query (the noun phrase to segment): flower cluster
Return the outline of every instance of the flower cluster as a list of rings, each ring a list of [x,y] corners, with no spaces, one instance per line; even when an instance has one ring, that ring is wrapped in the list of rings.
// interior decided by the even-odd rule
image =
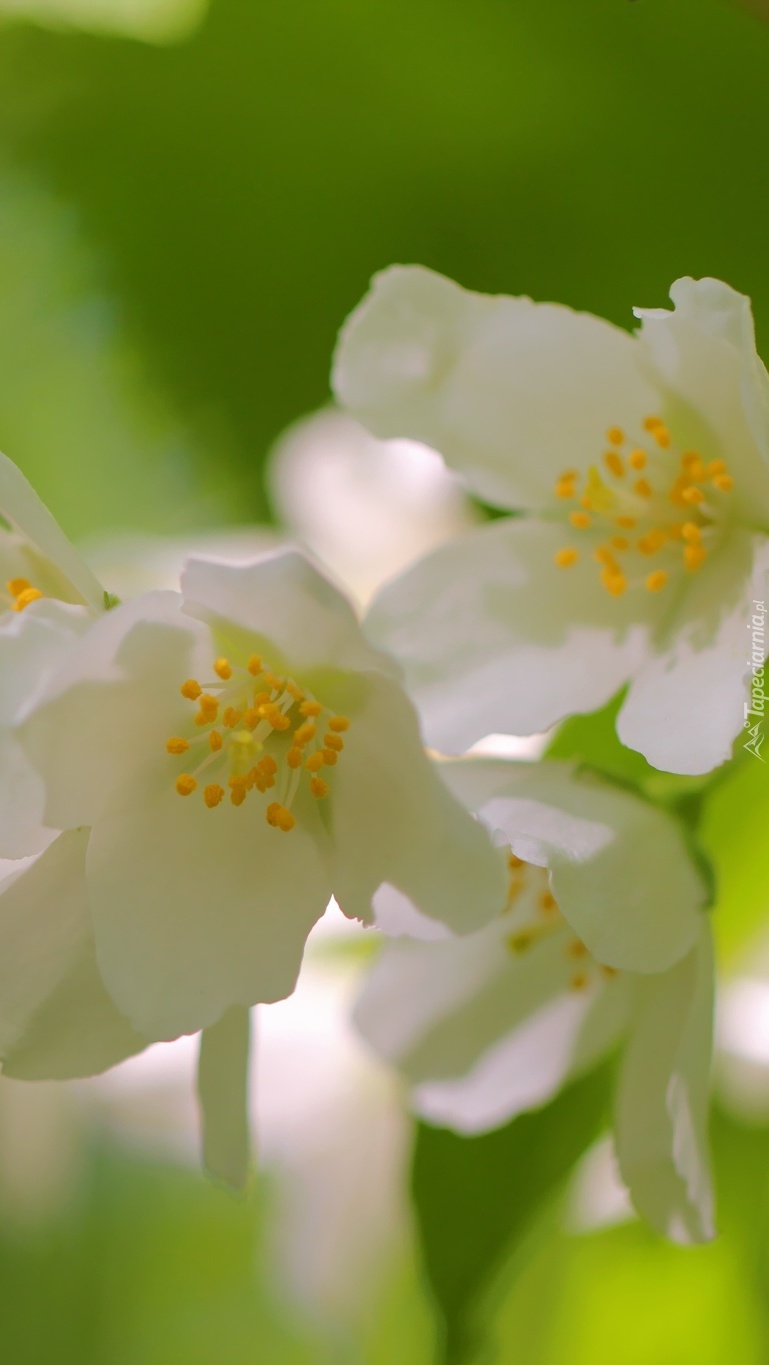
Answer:
[[[614,1132],[620,1170],[640,1213],[674,1240],[707,1239],[714,1228],[706,1128],[713,1005],[713,959],[703,861],[677,812],[577,765],[476,758],[465,751],[493,731],[525,735],[602,706],[623,688],[618,737],[660,770],[694,778],[726,761],[745,719],[746,633],[769,555],[769,380],[755,352],[748,301],[716,281],[678,281],[672,311],[643,311],[636,336],[564,307],[472,294],[424,269],[399,267],[383,273],[343,330],[333,372],[338,400],[375,435],[425,441],[461,472],[473,492],[515,514],[472,529],[430,553],[379,592],[362,624],[345,596],[296,549],[275,550],[242,564],[192,557],[174,590],[151,591],[121,604],[103,590],[14,465],[0,459],[0,811],[0,1061],[5,1074],[29,1078],[93,1075],[156,1041],[201,1033],[199,1081],[206,1161],[216,1175],[240,1185],[249,1170],[245,1102],[249,1007],[292,993],[308,935],[333,895],[343,912],[393,939],[379,955],[355,1012],[360,1032],[408,1080],[416,1111],[463,1132],[482,1132],[550,1099],[565,1083],[620,1048]]]

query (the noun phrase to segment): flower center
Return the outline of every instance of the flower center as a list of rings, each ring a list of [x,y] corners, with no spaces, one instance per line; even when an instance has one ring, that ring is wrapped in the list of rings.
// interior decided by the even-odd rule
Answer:
[[[560,932],[564,938],[564,976],[570,990],[583,991],[598,983],[599,978],[612,979],[619,974],[616,969],[596,962],[583,942],[578,937],[565,934],[566,923],[552,894],[546,869],[524,862],[511,851],[508,855],[509,881],[507,902],[504,913],[511,915],[512,929],[505,941],[510,952],[519,956],[529,951],[538,943]]]
[[[610,448],[603,455],[604,472],[595,464],[581,480],[578,471],[567,470],[557,479],[554,490],[557,498],[578,504],[568,515],[572,527],[579,532],[598,531],[601,540],[591,549],[603,587],[611,596],[621,596],[630,587],[643,586],[647,591],[658,592],[665,588],[673,571],[698,572],[715,544],[726,498],[735,484],[723,458],[705,462],[696,449],[678,453],[672,443],[670,434],[661,417],[649,416],[643,420],[644,436],[637,444],[630,443],[622,430],[614,426],[605,434]],[[577,546],[567,545],[557,551],[554,562],[562,569],[572,568],[582,556]]]
[[[343,733],[350,727],[348,718],[333,714],[292,679],[274,675],[257,655],[251,655],[245,666],[234,665],[226,658],[217,658],[213,665],[216,681],[203,685],[192,678],[181,684],[181,695],[198,707],[192,719],[199,732],[195,737],[174,736],[166,742],[166,752],[178,757],[200,745],[203,754],[195,767],[177,776],[175,785],[178,795],[190,796],[199,788],[202,775],[223,780],[207,781],[202,788],[204,804],[212,810],[222,803],[228,787],[232,806],[241,806],[250,794],[274,791],[277,798],[266,805],[265,817],[269,825],[288,833],[296,823],[291,807],[304,777],[314,798],[323,798],[331,791],[320,770],[335,767],[344,748]]]
[[[17,612],[25,610],[30,603],[43,597],[43,593],[24,578],[18,577],[7,581],[5,585],[5,592],[0,593],[0,598],[4,599],[10,609]]]

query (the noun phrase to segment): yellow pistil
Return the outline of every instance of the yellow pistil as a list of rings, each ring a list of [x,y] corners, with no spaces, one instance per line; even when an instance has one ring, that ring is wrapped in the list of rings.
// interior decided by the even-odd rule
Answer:
[[[554,557],[555,564],[560,568],[567,568],[571,567],[578,562],[579,556],[579,551],[572,547],[565,547],[558,550]]]
[[[645,580],[645,586],[648,591],[653,592],[657,592],[663,589],[668,580],[668,573],[664,570],[656,570],[649,574]]]

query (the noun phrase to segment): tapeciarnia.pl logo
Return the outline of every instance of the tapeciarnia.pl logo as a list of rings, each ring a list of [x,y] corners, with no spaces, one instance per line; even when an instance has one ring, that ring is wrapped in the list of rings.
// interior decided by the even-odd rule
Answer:
[[[764,600],[753,600],[754,613],[747,625],[747,629],[751,631],[751,655],[747,661],[750,671],[750,701],[744,702],[744,729],[748,731],[748,736],[743,746],[762,762],[766,761],[760,752],[765,736],[762,729],[766,706],[766,697],[764,689],[765,675],[765,626],[766,610]]]

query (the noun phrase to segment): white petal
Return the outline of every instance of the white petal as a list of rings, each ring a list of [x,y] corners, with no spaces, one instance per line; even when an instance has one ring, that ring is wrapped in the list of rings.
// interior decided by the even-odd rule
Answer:
[[[94,824],[111,804],[120,800],[123,787],[142,774],[148,787],[164,777],[165,741],[176,732],[189,704],[179,695],[180,684],[191,674],[193,652],[206,631],[181,614],[178,593],[155,593],[114,609],[98,620],[64,660],[18,733],[21,744],[46,784],[45,821],[53,827],[68,828]]]
[[[283,551],[241,566],[197,558],[189,561],[180,579],[187,613],[210,622],[225,622],[248,634],[250,649],[258,648],[261,639],[271,668],[279,670],[287,666],[293,672],[330,665],[341,670],[380,668],[397,676],[398,668],[365,640],[350,602],[297,551]]]
[[[667,814],[625,791],[557,763],[518,764],[497,760],[467,760],[440,765],[444,781],[527,861],[550,868],[551,888],[562,912],[597,961],[620,970],[645,973],[666,970],[690,949],[699,931],[706,892],[688,854],[677,825]]]
[[[201,1113],[203,1157],[205,1167],[212,1176],[238,1191],[243,1190],[248,1182],[251,1154],[251,1144],[248,1113],[249,1014],[247,1009],[236,1007],[227,1011],[219,1021],[202,1031],[198,1066],[197,1087]]]
[[[338,857],[333,892],[346,915],[370,921],[372,896],[382,882],[390,883],[411,899],[424,915],[442,921],[459,932],[469,932],[498,913],[506,898],[506,875],[503,856],[493,848],[486,832],[451,795],[423,749],[414,710],[399,686],[383,676],[371,673],[365,697],[345,737],[345,748],[331,779],[332,833]]]
[[[742,731],[751,688],[748,680],[754,595],[765,601],[765,574],[769,561],[766,545],[760,541],[754,563],[755,538],[735,530],[692,580],[661,650],[634,677],[617,722],[617,733],[624,744],[641,752],[652,766],[682,775],[707,773],[730,757],[734,739]]]
[[[663,1234],[678,1242],[704,1241],[714,1237],[713,1208],[707,1141],[707,1123],[713,1004],[713,967],[709,925],[705,922],[697,949],[668,973],[640,982],[637,1014],[622,1066],[615,1129],[620,1170],[639,1213]]]
[[[299,822],[288,835],[267,825],[262,804],[250,800],[238,809],[227,803],[208,811],[199,795],[181,799],[170,784],[157,795],[140,785],[125,796],[125,808],[101,820],[93,830],[88,856],[89,895],[100,969],[115,1002],[140,1031],[165,1040],[213,1024],[228,1007],[284,998],[293,990],[308,932],[326,908],[331,892],[330,875],[317,844]]]
[[[504,507],[540,507],[550,502],[554,481],[566,467],[588,467],[600,457],[606,430],[616,424],[635,431],[645,415],[658,409],[660,400],[641,370],[639,343],[625,332],[596,317],[553,304],[536,304],[527,298],[493,297],[472,293],[422,267],[395,267],[375,276],[371,291],[343,327],[335,359],[333,381],[338,400],[378,437],[414,437],[439,450],[480,495]]]
[[[600,584],[596,565],[588,559],[565,571],[554,564],[555,552],[571,541],[559,524],[519,519],[494,523],[440,548],[379,593],[366,620],[365,629],[375,642],[392,651],[404,668],[407,685],[421,713],[428,743],[444,752],[457,753],[491,732],[527,734],[541,731],[568,715],[592,711],[608,701],[646,657],[649,619],[660,608],[654,594],[639,594],[638,601],[610,596]]]
[[[0,453],[0,514],[14,527],[21,532],[44,557],[50,560],[74,588],[82,601],[97,611],[104,611],[104,590],[17,466],[6,456]]]
[[[676,439],[686,447],[702,444],[707,453],[724,456],[736,481],[729,503],[751,525],[769,526],[769,378],[756,352],[750,300],[718,280],[681,278],[670,289],[675,311],[634,309],[643,322],[639,338],[654,378],[667,393],[664,407],[675,424]]]
[[[40,857],[21,864],[0,882],[0,1053],[4,1073],[24,1079],[58,1079],[95,1074],[145,1047],[147,1040],[137,1035],[119,1013],[108,996],[97,970],[85,892],[86,831],[62,834]]]

